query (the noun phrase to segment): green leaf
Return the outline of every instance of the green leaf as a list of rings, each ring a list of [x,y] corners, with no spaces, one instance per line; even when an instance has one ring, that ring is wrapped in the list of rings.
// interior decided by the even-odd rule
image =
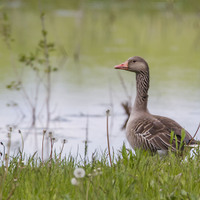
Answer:
[[[55,67],[51,70],[55,72],[58,71],[58,68]]]
[[[175,134],[175,140],[176,148],[178,151],[178,140],[176,135]]]
[[[25,62],[27,58],[26,57],[24,54],[20,56],[19,59],[20,62]]]
[[[182,129],[181,134],[181,142],[180,143],[179,150],[181,150],[181,148],[182,148],[184,144],[184,140],[186,135],[185,130]]]
[[[42,35],[45,36],[47,35],[47,31],[46,30],[42,30]]]
[[[174,131],[171,131],[170,142],[171,146],[174,138]]]

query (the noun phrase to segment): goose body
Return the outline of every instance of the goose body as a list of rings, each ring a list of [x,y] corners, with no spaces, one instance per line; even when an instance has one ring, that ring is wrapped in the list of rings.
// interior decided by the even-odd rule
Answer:
[[[136,74],[136,79],[137,93],[133,107],[129,118],[127,123],[126,130],[126,135],[128,140],[130,144],[133,148],[141,148],[146,150],[150,150],[151,152],[164,151],[171,149],[176,152],[176,144],[175,140],[171,140],[171,132],[173,131],[175,136],[177,137],[177,142],[180,146],[182,132],[185,132],[184,144],[188,145],[192,145],[197,143],[197,141],[193,139],[191,135],[183,128],[178,123],[171,119],[166,117],[155,115],[150,114],[147,107],[148,100],[149,78],[149,68],[147,62],[141,57],[136,56],[130,58],[125,62],[119,65],[115,66],[115,69],[121,69],[137,73]]]

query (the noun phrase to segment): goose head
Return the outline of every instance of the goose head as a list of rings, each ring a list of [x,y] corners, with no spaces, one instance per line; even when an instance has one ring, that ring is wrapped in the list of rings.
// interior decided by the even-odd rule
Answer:
[[[120,69],[133,72],[138,73],[140,73],[148,71],[148,65],[146,61],[142,58],[138,56],[135,56],[128,59],[128,60],[121,64],[115,66],[115,69]]]

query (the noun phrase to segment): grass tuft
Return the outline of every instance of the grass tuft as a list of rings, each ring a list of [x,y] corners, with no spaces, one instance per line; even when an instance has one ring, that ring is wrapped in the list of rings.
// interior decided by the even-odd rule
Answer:
[[[36,153],[32,156],[28,157],[24,154],[20,153],[10,159],[8,170],[6,176],[6,167],[3,162],[0,169],[0,177],[1,181],[0,188],[1,199],[90,199],[200,199],[199,191],[200,185],[200,148],[194,149],[193,153],[186,153],[181,157],[171,152],[165,157],[161,158],[156,154],[152,156],[150,153],[139,150],[133,152],[124,145],[112,162],[111,168],[109,157],[105,151],[101,156],[95,153],[88,163],[78,161],[71,155],[62,159],[56,155],[47,161],[44,161],[38,157]],[[80,177],[74,175],[75,169],[83,173]]]

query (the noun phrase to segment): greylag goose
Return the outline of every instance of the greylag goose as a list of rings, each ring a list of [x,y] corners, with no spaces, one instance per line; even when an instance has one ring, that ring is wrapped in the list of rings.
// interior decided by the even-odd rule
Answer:
[[[132,148],[141,148],[146,150],[150,150],[152,152],[163,151],[167,152],[170,148],[172,151],[176,151],[176,144],[180,145],[181,141],[181,135],[183,131],[185,132],[184,145],[192,145],[197,144],[197,141],[193,139],[191,135],[175,121],[169,118],[150,114],[147,108],[148,99],[149,79],[149,67],[147,62],[143,58],[136,56],[130,58],[122,64],[115,66],[115,69],[120,69],[136,73],[136,83],[137,93],[135,101],[129,118],[127,123],[126,130],[126,135],[129,142]],[[175,139],[171,140],[171,134],[172,130],[177,138],[177,142],[175,142]]]

